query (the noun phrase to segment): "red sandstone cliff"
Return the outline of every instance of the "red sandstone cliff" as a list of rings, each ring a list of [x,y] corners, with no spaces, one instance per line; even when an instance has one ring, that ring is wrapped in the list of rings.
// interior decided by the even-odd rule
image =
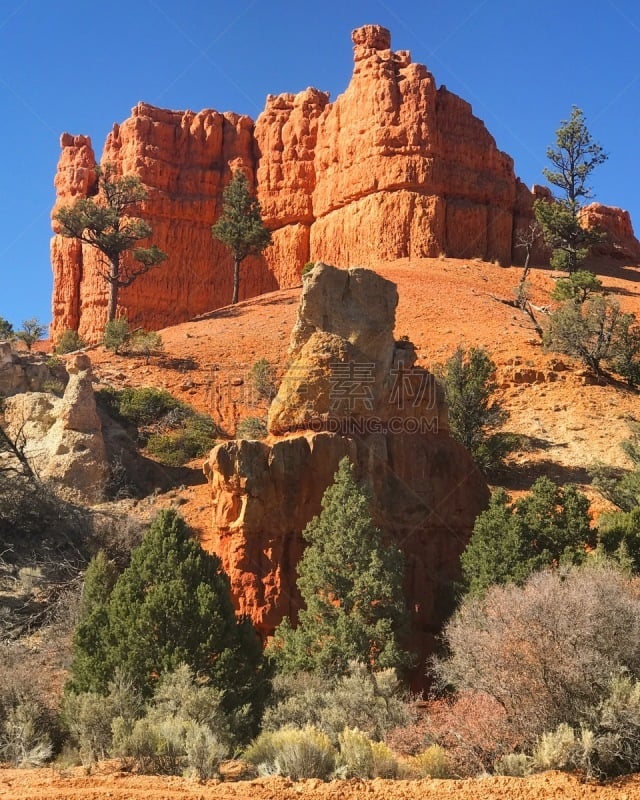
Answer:
[[[274,241],[262,257],[248,260],[242,266],[241,298],[298,284],[304,263],[321,259],[342,267],[369,262],[372,255],[384,259],[430,256],[478,257],[508,263],[523,256],[514,247],[518,230],[531,220],[533,196],[515,177],[511,158],[502,152],[468,103],[440,86],[424,66],[412,63],[408,51],[393,52],[387,29],[369,25],[353,31],[355,68],[348,89],[333,103],[317,89],[268,97],[265,110],[256,121],[233,113],[167,111],[141,103],[133,109],[132,116],[108,135],[102,158],[122,172],[137,174],[150,191],[142,213],[153,226],[153,241],[169,255],[167,261],[120,292],[119,306],[133,324],[159,329],[231,302],[232,263],[224,247],[213,240],[210,229],[220,212],[223,189],[233,170],[242,168],[256,190]],[[51,250],[54,278],[52,335],[55,339],[66,328],[77,329],[90,340],[99,339],[105,320],[107,291],[94,250],[54,235]],[[92,191],[94,158],[89,138],[64,134],[56,181],[56,208]]]

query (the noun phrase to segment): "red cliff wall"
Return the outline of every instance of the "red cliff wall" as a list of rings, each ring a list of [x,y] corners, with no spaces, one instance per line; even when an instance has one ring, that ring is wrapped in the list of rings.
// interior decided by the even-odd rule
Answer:
[[[323,260],[343,267],[368,263],[372,257],[386,259],[445,255],[496,259],[505,264],[524,255],[514,248],[514,232],[530,222],[533,196],[515,177],[511,157],[498,150],[494,140],[466,102],[440,86],[424,66],[412,63],[408,51],[392,52],[389,31],[376,25],[354,30],[354,71],[348,89],[333,103],[318,89],[267,97],[266,107],[255,123],[247,116],[206,110],[197,113],[162,110],[140,102],[122,125],[115,125],[106,142],[101,162],[112,162],[118,171],[139,175],[150,193],[142,212],[154,228],[152,240],[168,254],[168,260],[120,293],[119,309],[133,324],[159,329],[231,302],[232,266],[228,251],[211,237],[211,226],[220,214],[223,189],[235,169],[243,169],[257,193],[274,240],[262,257],[247,260],[242,267],[240,298],[298,284],[305,262]],[[99,339],[105,322],[107,293],[96,251],[56,235],[50,246],[54,276],[52,337],[70,327],[90,340]],[[56,209],[94,190],[94,157],[88,137],[64,135],[56,180]]]

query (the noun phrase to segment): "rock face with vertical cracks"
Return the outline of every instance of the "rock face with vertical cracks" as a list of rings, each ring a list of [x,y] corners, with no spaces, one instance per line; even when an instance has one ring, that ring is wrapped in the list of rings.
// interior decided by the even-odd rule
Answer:
[[[270,410],[271,443],[241,440],[218,445],[211,453],[204,468],[211,487],[213,508],[213,545],[230,577],[232,594],[238,611],[249,615],[265,639],[286,615],[295,619],[300,606],[296,568],[304,548],[303,528],[320,511],[323,492],[331,483],[340,460],[347,455],[355,466],[359,478],[372,494],[372,514],[387,539],[396,542],[404,552],[406,597],[412,623],[410,646],[419,654],[418,680],[450,605],[452,582],[460,578],[460,555],[467,544],[475,518],[488,502],[488,487],[466,451],[449,436],[445,402],[430,373],[414,366],[415,354],[410,341],[395,342],[392,335],[397,299],[396,285],[367,270],[341,270],[318,263],[305,278],[299,311],[290,346],[291,365]]]
[[[224,247],[212,239],[210,227],[220,215],[223,189],[235,169],[243,169],[259,199],[274,242],[260,258],[249,259],[242,265],[241,298],[299,284],[302,267],[308,261],[324,260],[345,267],[375,258],[429,257],[434,256],[477,257],[509,263],[514,256],[514,231],[531,219],[532,195],[514,176],[512,159],[497,148],[494,140],[468,103],[437,84],[427,67],[412,62],[408,51],[392,51],[389,30],[371,24],[354,30],[354,71],[347,90],[332,103],[327,93],[310,88],[297,94],[268,95],[265,109],[255,123],[247,116],[213,111],[168,111],[139,102],[130,118],[109,133],[101,161],[113,163],[119,172],[138,175],[150,193],[139,213],[153,225],[153,241],[168,254],[168,260],[121,292],[119,307],[132,324],[159,329],[231,302],[232,263]],[[90,248],[56,235],[52,241],[54,338],[67,328],[77,329],[88,340],[98,340],[105,322],[107,289],[98,255]],[[56,208],[95,192],[94,157],[89,138],[64,134],[56,181]]]

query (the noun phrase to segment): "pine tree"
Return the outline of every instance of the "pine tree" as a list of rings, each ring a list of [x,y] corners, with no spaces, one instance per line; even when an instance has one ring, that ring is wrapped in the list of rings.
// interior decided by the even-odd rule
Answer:
[[[602,147],[594,141],[586,126],[583,112],[574,106],[569,120],[564,120],[556,133],[556,146],[547,148],[547,156],[555,169],[544,169],[543,174],[548,181],[560,190],[561,194],[554,202],[540,200],[535,202],[535,215],[542,228],[546,241],[553,249],[551,264],[556,268],[574,272],[586,258],[590,246],[601,240],[600,233],[585,229],[580,222],[580,211],[584,201],[592,196],[592,191],[587,182],[593,170],[607,159]]]
[[[372,670],[408,666],[412,660],[411,655],[400,647],[399,639],[407,628],[408,618],[402,590],[403,564],[402,554],[396,546],[383,544],[381,532],[372,523],[369,498],[356,482],[353,467],[345,457],[340,463],[333,484],[326,490],[322,502],[322,512],[309,523],[303,534],[309,544],[298,566],[298,586],[305,604],[295,630],[286,618],[277,629],[270,648],[277,665],[285,672],[310,671],[332,676],[346,674],[350,660],[360,662]]]
[[[225,188],[223,196],[224,204],[221,217],[212,227],[212,235],[229,248],[234,259],[234,275],[232,304],[238,303],[240,279],[240,264],[247,256],[260,254],[271,242],[271,234],[265,227],[262,221],[260,204],[256,198],[250,195],[248,178],[240,171],[235,171],[231,183]]]
[[[62,236],[77,239],[97,249],[107,260],[102,276],[109,286],[109,292],[106,323],[115,319],[119,290],[132,284],[138,277],[164,261],[168,256],[155,245],[139,248],[136,243],[151,236],[152,229],[148,222],[134,215],[138,206],[148,195],[138,176],[129,175],[117,177],[111,164],[96,168],[98,194],[95,199],[90,197],[77,200],[73,205],[61,207],[54,216]],[[131,251],[132,261],[125,261],[122,256]]]
[[[76,633],[71,688],[76,691],[98,691],[104,693],[117,668],[123,670],[145,697],[150,697],[160,677],[185,663],[202,679],[224,692],[223,708],[230,713],[247,706],[247,733],[255,731],[269,688],[268,674],[257,635],[248,619],[236,620],[229,590],[229,582],[217,556],[205,553],[191,537],[188,527],[174,510],[159,512],[140,546],[132,552],[130,565],[117,580],[105,605],[91,602],[88,616],[84,614]],[[98,634],[90,636],[91,620],[99,614]]]

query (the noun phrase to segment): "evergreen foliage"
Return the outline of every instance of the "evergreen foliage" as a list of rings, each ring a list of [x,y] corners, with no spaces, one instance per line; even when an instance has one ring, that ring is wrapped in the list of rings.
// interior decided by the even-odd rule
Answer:
[[[120,317],[107,321],[105,326],[103,336],[103,344],[105,348],[110,350],[118,355],[129,341],[130,331],[128,321],[126,317]]]
[[[402,649],[399,642],[408,620],[402,591],[403,561],[401,553],[395,545],[383,545],[381,532],[372,523],[369,498],[356,482],[353,469],[347,457],[340,462],[333,484],[324,493],[321,514],[310,521],[303,534],[309,544],[298,566],[298,586],[305,604],[295,630],[286,618],[277,629],[270,649],[278,666],[286,672],[308,671],[331,675],[346,674],[350,661],[360,662],[372,670],[406,666],[411,662],[411,655]]]
[[[585,364],[597,374],[601,374],[601,362],[615,358],[618,341],[618,335],[621,323],[624,324],[626,315],[622,315],[618,303],[601,296],[596,295],[582,303],[570,301],[559,307],[549,318],[549,324],[543,335],[543,343],[547,349],[580,358]]]
[[[592,171],[608,158],[601,146],[594,141],[587,128],[583,113],[580,109],[574,106],[569,120],[564,120],[556,133],[555,147],[549,147],[546,154],[554,169],[543,169],[544,177],[560,191],[561,196],[553,202],[538,200],[535,204],[535,215],[542,228],[546,241],[553,249],[551,263],[554,268],[575,272],[588,254],[589,247],[602,239],[600,234],[586,229],[582,226],[579,213],[584,201],[593,195],[588,183]]]
[[[70,329],[66,329],[60,337],[54,349],[55,354],[64,354],[73,352],[86,346],[86,342],[80,336],[77,331]]]
[[[217,557],[204,552],[192,538],[186,524],[173,509],[159,513],[139,546],[132,553],[130,565],[117,580],[105,603],[102,599],[108,585],[104,567],[94,567],[97,575],[91,582],[90,600],[75,634],[71,690],[105,692],[118,667],[129,676],[135,689],[150,698],[161,676],[185,664],[214,688],[223,691],[222,707],[229,714],[245,708],[243,735],[248,735],[256,729],[269,688],[268,674],[263,661],[260,643],[250,622],[246,619],[236,620],[230,596],[228,580]]]
[[[262,221],[260,204],[257,199],[250,194],[249,183],[245,175],[240,171],[235,171],[229,185],[225,188],[223,196],[224,204],[221,217],[212,227],[212,235],[230,249],[234,262],[234,275],[232,304],[238,303],[240,278],[240,264],[247,256],[260,254],[271,242],[271,233],[265,227]]]
[[[7,320],[0,316],[0,341],[10,340],[14,337],[13,325]]]
[[[521,583],[534,572],[557,563],[581,563],[586,556],[585,545],[595,545],[595,535],[590,526],[588,498],[571,485],[559,487],[546,477],[541,477],[534,484],[529,494],[512,503],[505,490],[498,490],[493,494],[488,508],[478,516],[471,539],[461,558],[466,589],[471,593],[482,593],[494,584]]]
[[[107,310],[107,322],[115,319],[119,289],[132,285],[135,279],[166,260],[167,255],[155,245],[144,247],[137,246],[138,242],[148,238],[153,232],[148,222],[135,215],[141,202],[148,196],[140,179],[135,175],[117,176],[112,164],[96,167],[97,183],[97,197],[80,198],[73,205],[61,207],[54,217],[62,236],[76,239],[93,247],[103,255],[107,262],[101,274],[109,286],[109,296]],[[124,254],[131,252],[131,259],[123,258]]]
[[[568,300],[572,300],[578,303],[584,303],[590,295],[601,292],[602,288],[602,281],[592,272],[585,270],[578,270],[570,274],[568,278],[563,278],[558,280],[551,295],[553,299],[562,302]]]
[[[453,355],[439,371],[439,377],[443,384],[449,412],[449,423],[452,436],[468,450],[482,469],[488,470],[500,464],[505,453],[505,441],[495,430],[507,419],[507,414],[492,397],[497,387],[494,378],[496,366],[485,349],[472,347],[467,352],[460,346]]]

